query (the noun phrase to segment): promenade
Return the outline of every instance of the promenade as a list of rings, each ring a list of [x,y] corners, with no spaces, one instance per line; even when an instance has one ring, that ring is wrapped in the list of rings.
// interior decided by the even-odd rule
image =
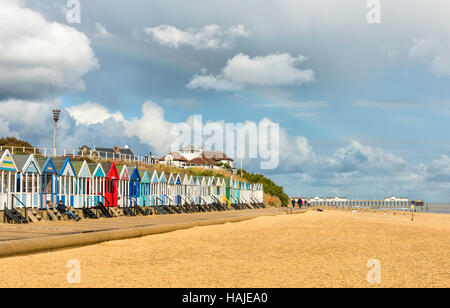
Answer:
[[[199,213],[126,217],[90,220],[86,219],[79,222],[70,221],[58,222],[45,222],[37,224],[18,225],[8,224],[0,224],[0,257],[4,257],[22,254],[27,254],[65,248],[89,245],[107,241],[138,237],[147,235],[163,233],[198,226],[202,226],[241,221],[261,216],[284,214],[277,208],[232,211]]]

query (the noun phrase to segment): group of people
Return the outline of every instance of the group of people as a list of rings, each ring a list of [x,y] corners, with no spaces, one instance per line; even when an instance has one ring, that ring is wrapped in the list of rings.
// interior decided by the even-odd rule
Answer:
[[[303,206],[308,207],[310,206],[310,202],[306,200],[300,199],[292,199],[291,201],[293,209],[294,208],[295,208],[297,203],[299,208],[302,208]]]

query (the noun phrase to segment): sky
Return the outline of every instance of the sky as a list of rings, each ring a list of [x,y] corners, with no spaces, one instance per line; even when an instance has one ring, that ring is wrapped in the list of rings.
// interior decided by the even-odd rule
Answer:
[[[51,147],[53,127],[51,109],[62,109],[57,142],[60,147],[129,145],[137,154],[165,155],[175,137],[171,132],[177,123],[193,123],[194,115],[201,115],[204,123],[278,123],[280,128],[280,158],[278,168],[262,171],[258,159],[243,159],[244,169],[265,174],[283,187],[290,196],[341,196],[378,199],[393,195],[435,202],[450,202],[450,22],[450,2],[446,0],[425,1],[419,0],[380,1],[380,23],[369,23],[367,17],[372,10],[367,0],[249,0],[245,1],[177,0],[158,1],[146,0],[115,1],[111,0],[1,0],[0,5],[0,131],[2,136],[17,136],[41,147]],[[80,2],[80,22],[74,22],[73,8]]]

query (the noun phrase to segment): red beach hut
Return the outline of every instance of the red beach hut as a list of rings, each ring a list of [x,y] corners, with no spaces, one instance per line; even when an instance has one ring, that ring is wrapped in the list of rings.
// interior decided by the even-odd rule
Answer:
[[[116,167],[115,162],[111,163],[102,163],[103,168],[107,174],[105,181],[105,192],[104,196],[106,200],[106,207],[118,207],[118,181],[121,180]]]

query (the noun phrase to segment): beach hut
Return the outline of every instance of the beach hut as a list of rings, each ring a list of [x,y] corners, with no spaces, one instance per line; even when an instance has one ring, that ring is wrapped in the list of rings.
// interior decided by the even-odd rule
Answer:
[[[182,192],[181,194],[182,198],[182,203],[184,204],[191,203],[191,201],[188,196],[190,187],[190,178],[187,174],[183,174],[182,176],[181,174]]]
[[[105,206],[110,207],[118,207],[118,188],[119,174],[116,167],[114,160],[112,163],[101,163],[104,171],[106,172],[105,181],[105,188],[103,196],[105,200]]]
[[[129,189],[130,193],[129,196],[130,200],[139,204],[140,192],[140,188],[141,176],[137,165],[136,165],[133,170],[130,176],[130,182]]]
[[[118,190],[119,202],[119,207],[124,207],[128,206],[129,192],[129,181],[130,179],[128,169],[126,165],[121,165],[116,167],[119,174]]]
[[[92,176],[91,181],[85,181],[86,187],[85,191],[90,197],[90,205],[97,205],[98,201],[103,201],[103,195],[106,190],[105,184],[105,180],[106,174],[101,163],[89,163],[88,166]]]
[[[74,183],[72,183],[73,187],[74,197],[74,202],[73,206],[76,208],[82,208],[91,205],[91,196],[92,188],[90,187],[90,183],[93,176],[92,175],[87,162],[85,161],[73,161],[72,164],[74,171],[77,176]]]
[[[205,176],[201,177],[200,192],[201,201],[208,204],[207,199],[207,180]]]
[[[16,176],[17,178],[18,169],[8,149],[6,149],[3,154],[0,160],[1,181],[0,194],[0,209],[4,209],[6,207],[10,208],[11,204],[11,200],[12,194],[17,191],[17,183]]]
[[[64,158],[66,159],[61,158],[53,159],[53,162],[57,171],[59,178],[59,182],[57,202],[61,201],[66,205],[74,206],[74,197],[73,184],[76,180],[76,174],[71,161],[69,157]]]
[[[41,185],[40,186],[40,208],[46,208],[50,203],[55,207],[57,202],[58,196],[58,172],[51,158],[43,159],[37,159],[37,161],[41,170],[40,181]]]
[[[13,160],[15,163],[19,173],[17,175],[17,181],[16,196],[25,206],[30,207],[38,207],[39,205],[40,169],[36,160],[33,154],[29,155],[13,155]]]
[[[175,200],[174,200],[176,205],[181,205],[182,203],[182,188],[183,190],[182,180],[180,174],[177,174],[175,178]]]
[[[150,192],[151,196],[151,205],[154,205],[159,204],[158,199],[159,181],[158,172],[155,170],[154,170],[151,176],[151,184],[150,188],[151,188]]]
[[[140,192],[140,198],[139,205],[142,206],[150,206],[151,204],[151,200],[150,202],[151,196],[151,179],[148,171],[142,171],[143,175],[141,181],[140,180],[141,185]]]
[[[168,203],[167,194],[167,179],[165,175],[164,171],[158,174],[159,182],[158,198],[160,199],[163,205],[165,205]]]
[[[213,190],[212,188],[213,184],[214,176],[208,176],[210,177],[206,177],[206,200],[208,204],[210,204],[214,203],[214,201],[212,197]]]
[[[167,182],[167,195],[169,199],[169,201],[168,199],[170,206],[173,202],[173,204],[176,204],[175,200],[176,192],[176,188],[175,179],[173,173],[170,173]]]

